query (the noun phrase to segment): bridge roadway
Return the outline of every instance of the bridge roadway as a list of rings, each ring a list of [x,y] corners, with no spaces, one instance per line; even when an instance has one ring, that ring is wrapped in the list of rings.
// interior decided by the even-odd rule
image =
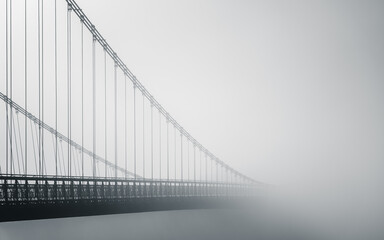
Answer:
[[[8,221],[65,217],[84,216],[119,213],[143,212],[150,211],[206,208],[220,207],[228,204],[232,200],[250,193],[253,185],[243,185],[232,183],[220,183],[206,182],[153,180],[145,179],[127,179],[51,176],[0,175],[0,221]]]

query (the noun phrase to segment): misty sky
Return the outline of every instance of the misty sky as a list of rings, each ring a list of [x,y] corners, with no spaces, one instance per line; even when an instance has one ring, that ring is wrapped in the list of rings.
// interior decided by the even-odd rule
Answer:
[[[138,78],[183,126],[203,144],[224,161],[257,180],[277,184],[308,182],[317,179],[336,181],[340,178],[353,179],[363,177],[373,182],[382,181],[382,174],[384,154],[384,44],[384,5],[382,1],[126,1],[96,1],[78,0],[78,3]]]
[[[125,1],[121,0],[107,1],[78,0],[79,5],[134,74],[177,121],[200,142],[223,161],[254,179],[273,184],[284,185],[323,182],[346,184],[352,182],[375,189],[382,189],[384,160],[384,80],[384,4],[380,1]],[[37,34],[36,19],[37,1],[28,1],[28,49],[29,110],[36,114],[37,84]],[[46,1],[45,45],[46,111],[45,121],[53,127],[53,50],[53,7],[52,2]],[[59,95],[59,119],[66,119],[66,68],[66,11],[65,2],[58,1],[59,27]],[[24,72],[18,69],[23,66],[23,21],[15,20],[14,46],[14,84],[16,89],[13,99],[23,106],[23,90]],[[79,96],[79,20],[73,16],[73,94]],[[15,1],[15,19],[23,19],[23,1]],[[87,123],[85,133],[88,138],[85,146],[92,150],[92,130]],[[102,74],[99,70],[97,86],[99,96],[103,95]],[[88,32],[85,36],[88,45],[86,55],[91,57],[90,36]],[[74,124],[74,139],[79,142],[79,124]],[[104,142],[99,140],[96,153],[103,155]],[[73,122],[79,123],[79,110],[75,104]],[[66,133],[66,121],[59,120],[59,131]],[[87,67],[86,77],[90,83],[90,59],[86,59]],[[97,51],[97,68],[101,69],[100,46]],[[113,105],[109,105],[110,114],[109,128],[112,129]],[[1,75],[5,74],[5,63],[2,57]],[[5,31],[5,21],[1,17],[1,32]],[[107,88],[111,97],[113,92],[111,83]],[[103,131],[99,130],[98,138],[103,139]],[[108,141],[114,141],[111,130]],[[97,128],[102,128],[102,122],[98,120]],[[1,84],[1,89],[4,93],[5,84]],[[102,117],[103,112],[99,110],[98,117]],[[120,84],[118,95],[122,97]],[[120,118],[117,126],[123,126]],[[120,72],[119,85],[123,79]],[[121,140],[118,149],[123,148]],[[110,62],[109,74],[113,66]],[[3,37],[1,46],[5,45]],[[125,157],[119,155],[120,161]]]

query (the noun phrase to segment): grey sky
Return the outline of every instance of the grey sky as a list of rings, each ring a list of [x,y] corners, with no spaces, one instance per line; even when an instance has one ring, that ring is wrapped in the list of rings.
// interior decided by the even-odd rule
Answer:
[[[95,1],[79,0],[78,3],[105,38],[137,77],[180,124],[212,152],[233,167],[257,180],[278,185],[311,183],[315,180],[345,183],[354,180],[364,180],[366,185],[375,186],[383,180],[382,174],[384,154],[384,106],[383,83],[384,61],[384,4],[380,1],[118,1]],[[59,131],[66,133],[66,11],[65,2],[58,1],[59,83]],[[36,114],[38,110],[33,105],[37,98],[37,52],[36,1],[28,1],[28,41],[29,110]],[[14,100],[23,106],[23,90],[24,72],[19,69],[23,67],[23,21],[14,20]],[[79,96],[79,37],[80,25],[77,18],[72,17],[73,86],[74,96]],[[53,78],[53,34],[53,24],[45,22],[45,79]],[[53,81],[46,80],[45,93],[45,121],[53,125]],[[85,33],[87,59],[85,68],[86,88],[91,88],[90,81],[90,35]],[[74,139],[79,142],[79,107],[74,105]],[[14,1],[15,19],[23,19],[23,1]],[[45,20],[53,19],[53,2],[46,1]],[[90,123],[85,128],[86,148],[92,148]],[[103,94],[102,71],[98,71],[97,94]],[[97,153],[103,155],[104,142],[100,140],[97,144]],[[101,69],[101,50],[97,48],[97,68]],[[109,128],[113,129],[113,109],[111,104],[110,111]],[[110,129],[108,141],[112,141],[109,153],[113,153],[113,133]],[[5,17],[1,17],[1,32],[5,31]],[[111,82],[107,91],[112,97],[113,91]],[[0,70],[3,77],[5,73],[5,62]],[[97,133],[99,138],[103,140],[103,130]],[[103,122],[99,120],[96,128],[101,129]],[[90,108],[90,94],[85,99]],[[86,114],[86,122],[91,121],[90,114]],[[98,118],[103,116],[103,111],[98,110]],[[119,165],[124,157],[119,153]],[[110,76],[109,83],[113,80],[111,67]],[[5,84],[1,84],[1,91],[5,91]],[[122,96],[120,84],[118,95]],[[123,78],[119,74],[119,85]],[[123,148],[121,140],[118,149]],[[123,126],[120,119],[118,125]]]
[[[78,0],[79,4],[140,80],[180,123],[213,152],[234,167],[258,180],[280,184],[308,181],[312,178],[337,178],[343,175],[380,177],[373,182],[382,179],[384,152],[384,94],[383,72],[384,68],[384,4],[380,1],[120,1],[94,1]]]

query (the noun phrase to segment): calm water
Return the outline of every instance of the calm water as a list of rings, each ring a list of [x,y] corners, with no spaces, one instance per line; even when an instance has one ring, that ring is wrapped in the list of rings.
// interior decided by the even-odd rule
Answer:
[[[169,240],[176,239],[219,239],[223,240],[228,239],[293,239],[297,240],[304,239],[310,239],[304,232],[297,228],[289,221],[282,221],[282,217],[276,218],[272,218],[259,209],[235,210],[230,210],[199,210],[171,211],[144,213],[111,215],[58,219],[27,221],[4,223],[0,223],[0,240],[13,240],[36,239],[40,240],[53,239],[57,240],[80,239],[104,240],[107,239],[165,239]]]
[[[347,205],[348,201],[344,201],[340,204],[325,204],[323,199],[316,201],[291,201],[285,197],[275,198],[269,198],[265,201],[237,202],[243,208],[228,209],[190,210],[138,213],[55,219],[0,223],[0,240],[71,240],[75,239],[96,240],[134,239],[179,240],[217,239],[222,240],[246,240],[250,239],[265,240],[363,240],[384,240],[384,231],[378,226],[384,226],[378,217],[373,219],[371,215],[364,215]]]

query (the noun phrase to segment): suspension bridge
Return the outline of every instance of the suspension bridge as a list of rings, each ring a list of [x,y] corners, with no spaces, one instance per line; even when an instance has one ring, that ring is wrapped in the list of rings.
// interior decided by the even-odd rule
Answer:
[[[239,172],[214,155],[186,131],[149,92],[128,68],[74,0],[6,0],[1,2],[1,30],[2,34],[0,52],[2,57],[0,91],[0,132],[2,137],[0,141],[0,221],[146,211],[208,207],[215,206],[227,200],[251,195],[261,184]]]

